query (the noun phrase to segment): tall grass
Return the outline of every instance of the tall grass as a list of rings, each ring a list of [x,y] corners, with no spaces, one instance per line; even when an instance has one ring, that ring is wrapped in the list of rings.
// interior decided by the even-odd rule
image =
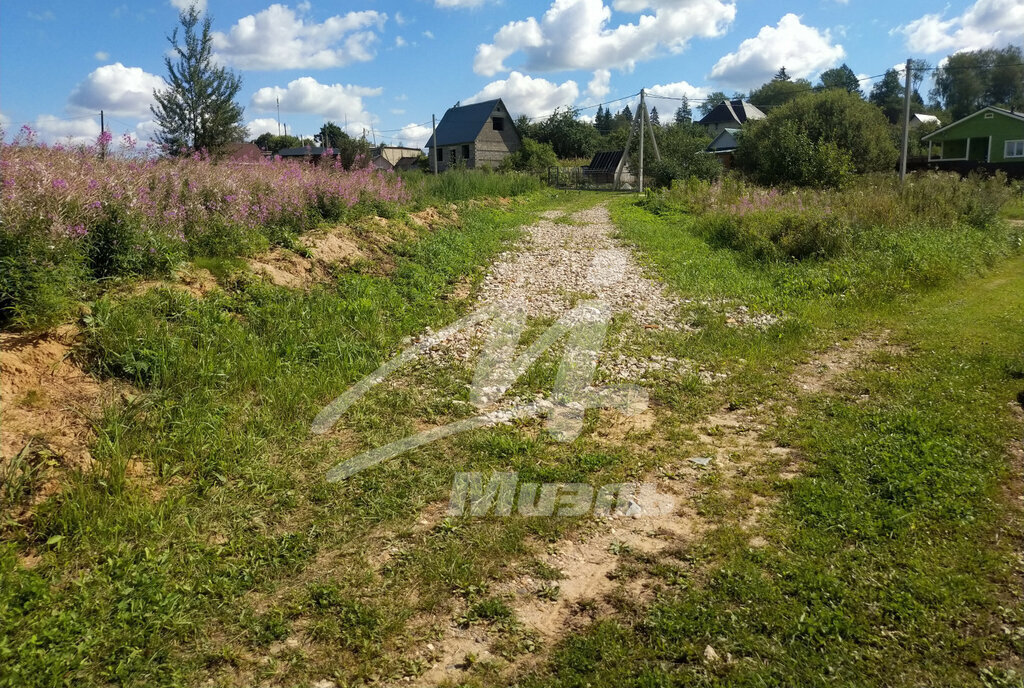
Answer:
[[[0,230],[0,327],[12,325],[27,328],[44,326],[63,317],[92,280],[129,275],[163,274],[183,259],[200,256],[226,257],[251,254],[277,242],[287,244],[292,237],[325,221],[334,222],[369,213],[382,214],[410,200],[401,178],[364,169],[345,170],[331,165],[316,166],[272,160],[259,163],[218,162],[200,154],[178,160],[111,155],[101,160],[95,147],[69,149],[35,144],[31,132],[26,130],[11,144],[0,144],[3,220]]]
[[[542,186],[539,177],[519,172],[497,173],[484,170],[476,171],[461,169],[452,169],[438,175],[416,172],[408,173],[404,177],[408,189],[420,205],[430,205],[440,203],[451,203],[485,197],[508,197],[519,196],[539,190]]]

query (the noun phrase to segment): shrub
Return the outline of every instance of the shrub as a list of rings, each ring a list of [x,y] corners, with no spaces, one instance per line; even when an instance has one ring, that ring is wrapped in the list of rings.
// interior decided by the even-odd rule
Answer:
[[[541,143],[529,138],[524,138],[520,149],[503,160],[499,168],[502,171],[518,171],[538,173],[543,173],[550,167],[556,166],[560,163],[550,143]]]
[[[854,95],[840,90],[832,89],[794,100],[774,110],[764,119],[748,123],[741,134],[736,155],[736,166],[762,184],[793,184],[803,186],[838,186],[847,180],[851,172],[865,173],[892,169],[899,155],[888,134],[888,123],[877,108]]]

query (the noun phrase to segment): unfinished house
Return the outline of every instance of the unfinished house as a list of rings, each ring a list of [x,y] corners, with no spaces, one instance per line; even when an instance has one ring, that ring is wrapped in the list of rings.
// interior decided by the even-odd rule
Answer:
[[[521,137],[510,114],[501,99],[466,105],[457,105],[446,112],[436,130],[436,142],[433,136],[428,142],[429,153],[432,163],[436,158],[438,171],[441,171],[461,165],[468,169],[472,169],[487,166],[495,168],[509,155],[519,150],[521,146]]]

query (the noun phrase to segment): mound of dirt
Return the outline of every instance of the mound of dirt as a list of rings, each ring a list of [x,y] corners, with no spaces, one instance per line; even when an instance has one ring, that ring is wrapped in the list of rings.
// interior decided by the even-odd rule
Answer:
[[[63,482],[62,475],[69,470],[89,470],[94,463],[89,448],[95,436],[91,420],[118,394],[113,384],[100,382],[85,373],[70,356],[78,332],[74,327],[67,326],[39,335],[0,334],[0,476],[16,494],[8,494],[13,503],[4,505],[6,514],[18,519],[30,512],[33,507],[59,491]]]
[[[409,214],[409,220],[413,225],[429,229],[434,229],[440,226],[452,224],[458,221],[457,206],[453,204],[449,207],[447,215],[443,214],[437,208],[431,207],[419,212]]]
[[[311,257],[307,258],[287,249],[279,248],[249,261],[250,268],[256,273],[264,275],[275,285],[293,288],[305,288],[315,283],[324,281],[328,278],[330,266],[337,264],[348,265],[365,256],[354,241],[338,231],[312,234],[304,237],[304,242],[310,251]]]

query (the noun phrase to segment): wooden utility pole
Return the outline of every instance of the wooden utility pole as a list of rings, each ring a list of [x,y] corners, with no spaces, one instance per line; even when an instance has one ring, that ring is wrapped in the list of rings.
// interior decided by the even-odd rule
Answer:
[[[905,179],[907,170],[907,163],[909,140],[910,104],[911,98],[912,64],[912,60],[908,59],[906,63],[905,86],[905,95],[901,160],[900,165],[900,182],[903,183]]]
[[[438,174],[438,167],[437,160],[438,152],[436,142],[436,115],[432,115],[432,133],[431,160],[432,168],[434,176]]]
[[[646,118],[645,91],[641,88],[640,95],[640,102],[638,115],[640,128],[639,133],[639,192],[642,193],[644,188],[644,146],[645,134],[644,127]]]
[[[106,142],[102,136],[105,131],[105,121],[104,112],[101,108],[100,114],[101,124],[101,135],[100,140],[101,152],[101,159],[105,159],[106,151]]]

